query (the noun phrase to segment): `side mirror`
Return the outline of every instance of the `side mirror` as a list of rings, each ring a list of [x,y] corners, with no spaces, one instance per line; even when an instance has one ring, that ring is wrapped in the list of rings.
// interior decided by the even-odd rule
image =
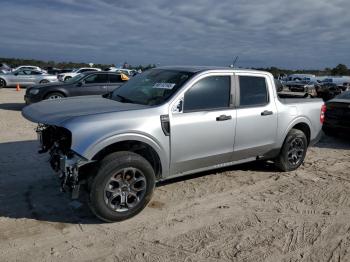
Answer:
[[[174,106],[172,110],[173,113],[179,113],[183,111],[183,98],[179,100],[178,101]]]
[[[18,74],[18,72],[14,73],[15,76],[19,75]]]
[[[78,82],[77,85],[79,87],[83,86],[84,82],[85,81],[80,81],[82,82]]]

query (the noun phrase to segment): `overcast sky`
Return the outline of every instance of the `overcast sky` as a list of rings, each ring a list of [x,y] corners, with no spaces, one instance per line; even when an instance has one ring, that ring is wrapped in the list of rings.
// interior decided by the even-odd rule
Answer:
[[[152,0],[144,1],[130,0],[124,1],[108,0],[0,0],[1,15],[0,38],[0,57],[32,58],[46,60],[121,64],[125,60],[132,65],[154,63],[164,65],[230,65],[235,55],[239,56],[238,66],[245,67],[276,66],[287,68],[316,68],[333,67],[340,63],[350,65],[350,0],[257,0],[253,1],[245,0]]]

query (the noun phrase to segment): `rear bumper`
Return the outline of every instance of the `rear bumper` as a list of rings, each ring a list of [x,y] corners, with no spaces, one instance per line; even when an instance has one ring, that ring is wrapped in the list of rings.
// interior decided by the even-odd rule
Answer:
[[[334,122],[330,123],[325,122],[323,126],[324,129],[336,131],[337,132],[350,133],[350,126],[347,122],[347,125],[343,124],[335,124]]]
[[[310,140],[309,146],[312,146],[319,142],[320,140],[324,134],[324,133],[321,129],[315,138]]]

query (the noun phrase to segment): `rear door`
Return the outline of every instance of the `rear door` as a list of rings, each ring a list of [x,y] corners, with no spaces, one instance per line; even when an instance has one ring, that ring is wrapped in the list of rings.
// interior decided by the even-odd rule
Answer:
[[[175,109],[173,107],[170,117],[170,135],[171,157],[171,174],[177,174],[189,172],[197,169],[206,168],[225,163],[230,161],[233,153],[234,133],[236,122],[236,112],[232,105],[232,101],[231,84],[232,74],[212,74],[199,79],[192,85],[176,103],[178,103]]]
[[[237,109],[237,122],[234,149],[234,159],[236,160],[263,155],[273,149],[277,135],[277,110],[274,98],[272,95],[272,87],[268,77],[265,75],[243,74],[237,74],[237,77],[238,86],[236,99]]]
[[[103,73],[95,73],[91,74],[90,74],[86,77],[85,77],[80,85],[79,84],[73,88],[71,93],[73,96],[92,95],[100,95],[108,93],[108,75]]]

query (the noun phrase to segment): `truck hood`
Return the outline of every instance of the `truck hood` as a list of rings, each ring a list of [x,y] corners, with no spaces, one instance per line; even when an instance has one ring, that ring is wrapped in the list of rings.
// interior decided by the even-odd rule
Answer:
[[[135,110],[146,108],[148,108],[148,106],[136,104],[124,103],[119,102],[98,96],[83,96],[79,97],[75,97],[53,100],[45,100],[25,107],[22,111],[22,115],[27,119],[33,122],[44,124],[59,126],[61,123],[71,118],[75,117],[98,114],[105,113]]]

